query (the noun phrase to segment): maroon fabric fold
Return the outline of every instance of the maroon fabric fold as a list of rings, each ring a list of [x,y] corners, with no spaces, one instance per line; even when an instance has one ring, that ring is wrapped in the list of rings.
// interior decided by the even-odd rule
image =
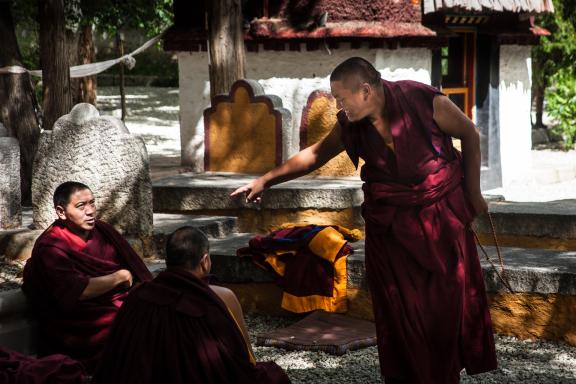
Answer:
[[[307,246],[314,236],[328,226],[312,225],[306,226],[296,226],[273,231],[265,236],[257,235],[249,241],[249,247],[239,249],[236,253],[240,256],[251,256],[257,265],[269,269],[266,260],[266,256],[279,252],[286,252],[285,256],[280,253],[278,260],[285,264],[285,271],[283,275],[276,274],[278,284],[284,292],[299,297],[314,295],[333,297],[335,271],[333,263],[315,255]],[[351,245],[345,244],[336,258],[345,257],[352,253]]]
[[[402,378],[415,384],[457,384],[462,367],[470,374],[493,370],[497,367],[492,327],[482,273],[473,236],[469,226],[474,217],[474,211],[463,190],[462,156],[452,147],[451,138],[440,130],[433,119],[433,98],[441,92],[429,86],[411,81],[382,82],[395,151],[390,150],[369,120],[352,123],[342,120],[342,141],[348,153],[366,160],[361,173],[365,198],[362,211],[366,224],[366,274],[374,306],[381,371],[384,377]]]
[[[166,383],[176,384],[193,383],[290,383],[289,379],[281,368],[272,362],[252,364],[243,336],[226,306],[207,284],[185,270],[171,269],[161,273],[152,281],[141,285],[130,294],[118,315],[100,365],[92,381],[94,384],[115,383],[129,384]]]
[[[81,363],[75,361],[64,355],[53,355],[40,358],[31,357],[0,347],[0,383],[7,384],[44,384],[55,383],[62,384],[83,384],[86,378],[86,374]]]
[[[118,310],[128,293],[127,289],[120,287],[96,298],[80,301],[79,298],[86,287],[90,278],[106,275],[124,268],[130,270],[136,283],[150,280],[152,276],[143,262],[126,241],[114,228],[99,220],[88,241],[84,241],[66,229],[62,222],[57,221],[37,239],[31,257],[24,268],[23,285],[22,289],[30,300],[39,323],[39,352],[41,356],[57,353],[66,354],[83,363],[89,372],[93,370],[109,333],[110,328]]]

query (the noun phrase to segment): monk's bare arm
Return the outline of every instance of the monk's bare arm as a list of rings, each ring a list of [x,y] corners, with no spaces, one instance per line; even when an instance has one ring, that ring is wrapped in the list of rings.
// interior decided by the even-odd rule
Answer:
[[[133,279],[132,274],[127,269],[122,269],[110,274],[92,278],[90,278],[88,284],[81,295],[79,300],[86,300],[97,297],[110,291],[120,285],[124,284],[129,287],[132,285]]]
[[[480,186],[480,169],[481,163],[480,140],[479,134],[473,122],[446,96],[436,96],[433,101],[434,109],[434,120],[442,131],[451,136],[461,140],[463,161],[464,161],[464,186],[472,204],[478,214],[483,213],[487,211],[487,206],[482,196]]]
[[[224,287],[218,286],[210,285],[210,287],[222,300],[226,305],[232,314],[236,321],[245,340],[246,344],[252,355],[253,355],[252,347],[247,329],[244,318],[243,312],[240,304],[235,294],[229,289]]]
[[[331,132],[324,138],[318,142],[294,155],[284,163],[268,172],[259,178],[235,190],[231,195],[233,197],[247,192],[247,201],[258,200],[264,189],[283,182],[297,178],[313,171],[318,168],[337,155],[344,149],[341,143],[340,138],[341,127],[337,122]]]

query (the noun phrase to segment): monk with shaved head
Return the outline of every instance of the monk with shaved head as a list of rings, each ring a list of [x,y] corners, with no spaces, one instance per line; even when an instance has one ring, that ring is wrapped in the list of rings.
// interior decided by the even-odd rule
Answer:
[[[331,90],[340,108],[334,128],[325,138],[296,154],[283,164],[233,192],[232,196],[245,194],[247,201],[259,202],[265,189],[277,184],[306,174],[318,168],[344,150],[357,168],[360,157],[366,162],[361,169],[364,197],[362,213],[366,224],[365,259],[367,279],[372,298],[377,333],[380,368],[386,383],[437,384],[458,384],[461,370],[465,368],[469,375],[496,369],[496,359],[492,327],[482,273],[470,224],[476,215],[488,211],[480,190],[480,157],[479,134],[473,123],[449,98],[433,87],[414,81],[388,81],[381,79],[379,72],[366,59],[355,57],[343,62],[335,68],[330,77]],[[452,137],[462,140],[462,154],[452,146]]]
[[[240,304],[232,291],[226,288],[207,284],[207,278],[211,268],[208,238],[198,229],[187,226],[179,229],[169,236],[166,247],[166,269],[150,282],[143,284],[131,293],[118,315],[100,366],[91,383],[97,384],[122,383],[147,384],[160,383],[183,384],[188,383],[217,384],[236,383],[256,384],[260,383],[281,384],[290,382],[283,370],[273,362],[257,363],[253,355]]]
[[[27,262],[24,271],[22,289],[29,298],[38,319],[40,335],[39,355],[62,354],[68,355],[84,364],[88,372],[93,372],[98,361],[116,314],[133,285],[151,279],[151,275],[143,262],[126,241],[113,227],[97,219],[96,201],[92,192],[87,185],[77,182],[65,182],[57,187],[53,196],[57,220],[36,240],[31,257]]]

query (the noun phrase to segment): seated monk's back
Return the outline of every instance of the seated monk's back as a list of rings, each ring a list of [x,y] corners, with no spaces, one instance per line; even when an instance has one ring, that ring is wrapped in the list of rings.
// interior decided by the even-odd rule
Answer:
[[[288,376],[274,363],[256,363],[237,323],[224,303],[205,282],[183,269],[169,269],[150,282],[145,283],[130,294],[118,315],[93,383],[156,383],[163,382],[175,384],[185,383],[289,383]]]

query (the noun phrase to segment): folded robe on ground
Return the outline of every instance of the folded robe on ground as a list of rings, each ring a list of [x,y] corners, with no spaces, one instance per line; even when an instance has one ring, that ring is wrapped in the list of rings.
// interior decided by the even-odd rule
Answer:
[[[265,268],[271,268],[278,276],[278,285],[283,289],[282,308],[297,313],[309,312],[315,310],[323,310],[329,312],[347,312],[347,296],[346,289],[347,283],[346,262],[347,256],[353,252],[345,237],[354,238],[355,232],[336,226],[307,225],[289,227],[274,231],[266,236],[257,236],[249,241],[249,247],[239,249],[236,253],[240,256],[252,256],[254,261],[259,265]]]

